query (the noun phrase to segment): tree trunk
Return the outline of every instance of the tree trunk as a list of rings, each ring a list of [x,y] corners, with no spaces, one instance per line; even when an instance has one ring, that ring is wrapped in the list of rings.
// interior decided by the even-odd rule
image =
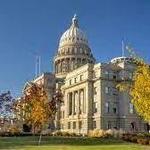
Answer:
[[[38,143],[39,146],[41,143],[42,137],[42,133],[41,131]]]
[[[40,137],[39,138],[38,145],[40,145],[42,140],[42,125],[39,125],[40,131]]]

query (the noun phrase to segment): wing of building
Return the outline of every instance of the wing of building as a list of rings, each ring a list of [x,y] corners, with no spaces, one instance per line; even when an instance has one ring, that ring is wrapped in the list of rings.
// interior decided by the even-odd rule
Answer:
[[[96,63],[95,59],[90,48],[86,34],[80,29],[78,20],[76,15],[72,18],[72,22],[70,26],[63,34],[60,39],[58,48],[56,56],[54,58],[54,62],[55,70],[54,74],[49,73],[49,74],[38,77],[37,81],[46,81],[42,84],[46,84],[47,92],[51,97],[55,90],[60,89],[64,95],[63,99],[63,103],[59,107],[59,109],[56,115],[55,126],[56,130],[79,133],[88,133],[89,130],[98,129],[109,129],[113,128],[120,129],[120,128],[127,131],[144,131],[148,130],[148,124],[144,123],[137,115],[133,106],[130,102],[130,99],[128,94],[124,92],[120,92],[116,87],[117,84],[126,81],[131,81],[133,72],[136,66],[132,58],[122,57],[118,57],[113,59],[107,63]],[[45,80],[41,78],[47,78]]]

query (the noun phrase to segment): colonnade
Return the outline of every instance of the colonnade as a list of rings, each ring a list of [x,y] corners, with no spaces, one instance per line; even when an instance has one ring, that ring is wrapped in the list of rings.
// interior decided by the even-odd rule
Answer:
[[[84,93],[85,95],[84,89],[80,89],[80,90],[72,92],[69,92],[67,96],[67,112],[68,116],[71,115],[76,115],[80,114],[85,113],[86,109],[85,111],[86,106],[85,106],[86,104],[85,97]]]
[[[55,71],[56,75],[57,73],[68,72],[73,70],[84,64],[85,64],[89,61],[85,58],[65,58],[61,59],[55,62]]]

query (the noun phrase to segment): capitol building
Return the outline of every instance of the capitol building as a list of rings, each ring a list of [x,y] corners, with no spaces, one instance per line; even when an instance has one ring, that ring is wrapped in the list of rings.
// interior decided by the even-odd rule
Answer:
[[[48,95],[50,100],[56,90],[61,90],[63,97],[63,102],[59,105],[57,113],[54,122],[54,126],[55,130],[65,131],[69,132],[82,133],[86,134],[89,130],[98,129],[122,129],[126,131],[148,131],[148,124],[143,121],[136,113],[134,108],[130,101],[130,97],[126,92],[122,92],[117,89],[116,85],[123,82],[130,82],[132,79],[133,72],[135,69],[136,65],[131,57],[117,57],[113,59],[106,63],[97,63],[93,55],[89,45],[87,36],[80,28],[79,22],[77,16],[72,17],[72,22],[70,26],[62,35],[60,39],[58,48],[57,53],[54,58],[54,72],[50,73],[44,73],[35,79],[34,78],[34,82],[43,85]]]

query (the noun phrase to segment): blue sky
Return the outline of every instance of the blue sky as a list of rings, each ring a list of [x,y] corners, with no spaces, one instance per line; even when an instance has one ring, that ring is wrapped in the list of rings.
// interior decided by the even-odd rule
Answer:
[[[41,54],[42,61],[41,70],[44,72],[51,71],[53,58],[57,50],[59,39],[62,33],[68,28],[74,13],[76,13],[79,19],[80,26],[87,34],[92,51],[98,62],[106,62],[113,58],[121,55],[121,40],[124,39],[125,43],[130,43],[135,49],[137,53],[148,61],[150,60],[149,50],[150,48],[150,0],[0,0],[0,91],[11,90],[14,96],[16,96],[20,94],[25,82],[33,78],[35,73],[35,53]]]

